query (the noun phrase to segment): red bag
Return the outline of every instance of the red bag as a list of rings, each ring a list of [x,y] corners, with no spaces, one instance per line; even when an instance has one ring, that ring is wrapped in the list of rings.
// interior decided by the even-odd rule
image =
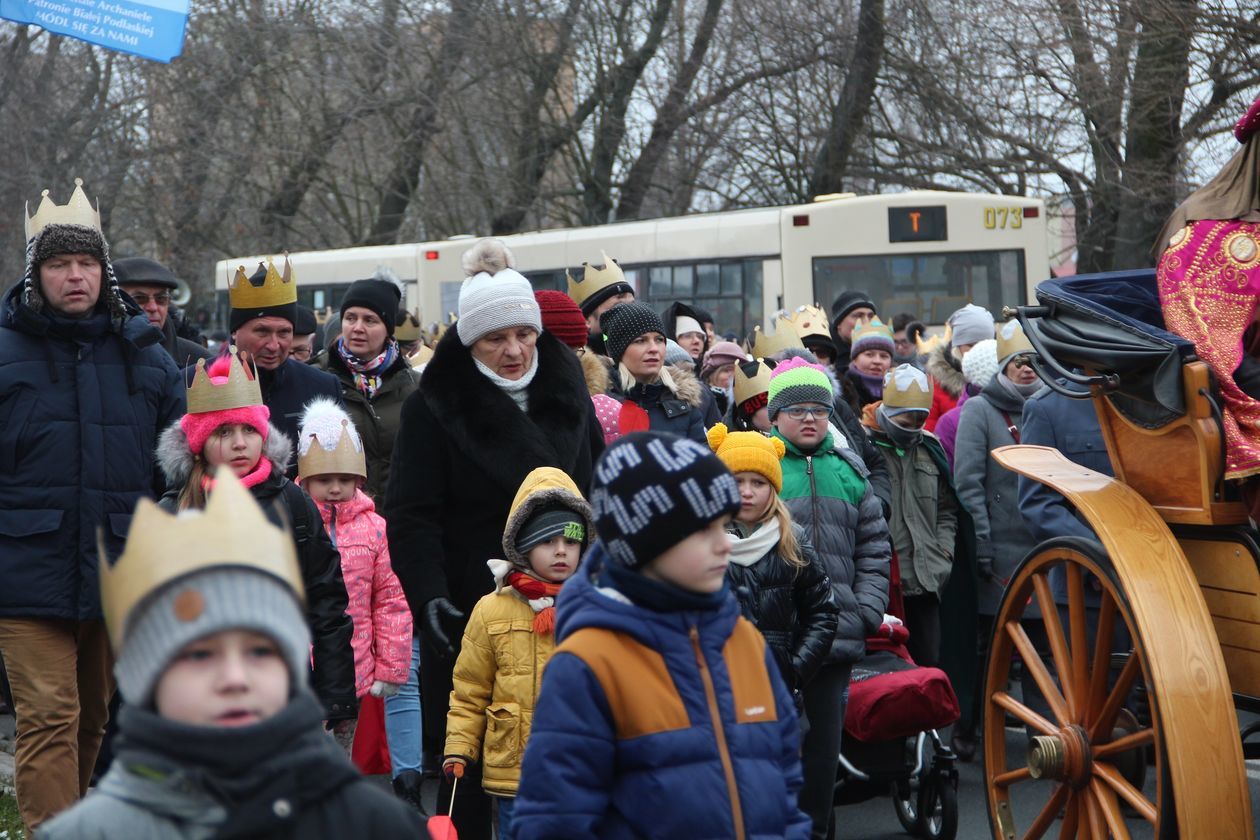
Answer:
[[[846,733],[863,742],[874,743],[905,737],[930,729],[938,729],[953,723],[959,718],[959,705],[949,679],[943,671],[937,668],[917,666],[891,651],[871,651],[852,668],[844,726]]]
[[[359,714],[351,752],[351,759],[364,775],[391,774],[391,763],[385,729],[384,718],[384,700],[366,693],[360,700]]]

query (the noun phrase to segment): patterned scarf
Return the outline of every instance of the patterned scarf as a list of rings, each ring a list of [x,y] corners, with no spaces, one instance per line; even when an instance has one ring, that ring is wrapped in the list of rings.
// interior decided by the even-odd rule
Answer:
[[[392,338],[388,340],[382,353],[367,362],[362,361],[352,354],[345,346],[344,337],[338,339],[335,346],[340,357],[352,374],[355,386],[370,400],[374,399],[382,384],[382,374],[398,359],[399,349],[396,340]]]
[[[510,571],[506,579],[508,584],[525,598],[536,614],[533,623],[533,632],[539,635],[546,635],[554,632],[555,622],[555,597],[560,592],[562,584],[545,582],[519,571]]]

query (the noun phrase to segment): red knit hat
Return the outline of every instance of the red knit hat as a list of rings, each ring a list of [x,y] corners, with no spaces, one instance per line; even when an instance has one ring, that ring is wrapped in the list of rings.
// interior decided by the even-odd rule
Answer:
[[[562,292],[551,290],[538,290],[533,294],[539,305],[544,329],[570,347],[576,349],[584,346],[588,339],[588,331],[585,318],[577,304],[567,295]]]
[[[195,454],[200,453],[209,437],[222,425],[239,423],[249,425],[259,431],[264,441],[268,438],[270,410],[267,406],[259,404],[228,409],[224,410],[185,414],[179,422],[188,440],[190,449]],[[217,358],[207,367],[206,372],[214,385],[223,385],[227,383],[231,357],[225,354]]]

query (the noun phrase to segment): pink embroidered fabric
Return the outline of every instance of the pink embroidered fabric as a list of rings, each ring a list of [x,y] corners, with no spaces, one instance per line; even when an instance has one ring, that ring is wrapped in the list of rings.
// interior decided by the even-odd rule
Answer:
[[[1194,342],[1198,355],[1210,365],[1217,379],[1223,402],[1227,454],[1226,477],[1235,480],[1260,473],[1260,402],[1243,393],[1232,377],[1245,352],[1243,338],[1254,317],[1260,295],[1260,223],[1200,219],[1174,233],[1159,261],[1157,275],[1161,305],[1168,330]]]

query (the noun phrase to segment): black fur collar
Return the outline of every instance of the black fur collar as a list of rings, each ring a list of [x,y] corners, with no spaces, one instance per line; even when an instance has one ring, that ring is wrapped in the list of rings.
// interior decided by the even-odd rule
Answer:
[[[451,329],[439,343],[421,378],[420,390],[430,410],[457,448],[512,494],[530,470],[542,466],[554,466],[572,475],[587,437],[588,414],[591,405],[580,364],[575,354],[547,331],[540,334],[535,347],[540,359],[537,373],[528,388],[528,415],[477,369],[470,350],[461,344],[456,330]]]

